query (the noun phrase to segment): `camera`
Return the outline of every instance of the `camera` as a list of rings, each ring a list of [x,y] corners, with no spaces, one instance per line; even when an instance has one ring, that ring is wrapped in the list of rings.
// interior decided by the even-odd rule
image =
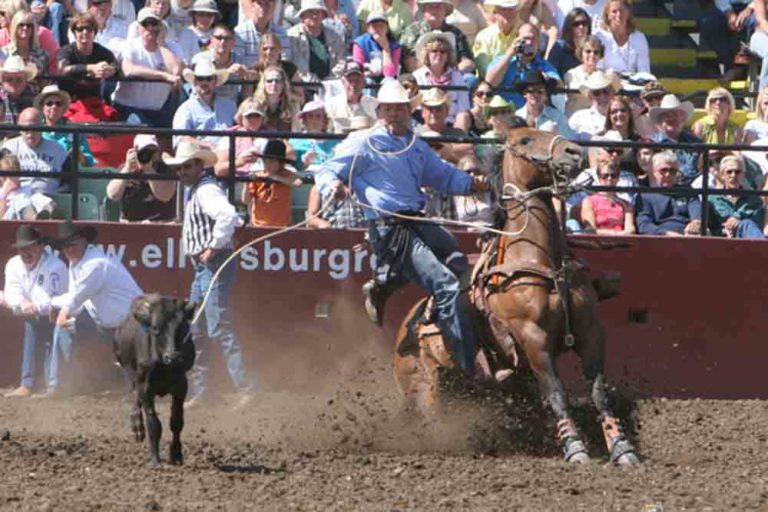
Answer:
[[[532,44],[526,41],[520,41],[515,47],[515,54],[520,55],[531,55],[535,53],[535,50]]]

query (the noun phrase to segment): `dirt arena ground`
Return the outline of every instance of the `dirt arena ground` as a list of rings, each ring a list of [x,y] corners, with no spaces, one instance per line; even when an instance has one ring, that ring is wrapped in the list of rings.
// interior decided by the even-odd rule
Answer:
[[[698,401],[645,400],[634,403],[634,440],[646,461],[640,468],[619,468],[608,465],[596,429],[588,428],[593,463],[578,467],[564,464],[549,439],[552,425],[533,427],[509,421],[502,426],[474,419],[485,416],[469,405],[438,426],[427,426],[404,415],[385,366],[379,373],[345,377],[348,383],[297,392],[262,391],[248,410],[233,412],[227,396],[213,405],[188,411],[184,439],[186,465],[149,470],[146,446],[133,441],[127,425],[128,404],[120,390],[56,400],[0,399],[0,510],[560,510],[768,510],[768,406],[760,401]],[[577,416],[582,425],[595,417],[587,406],[577,408]],[[167,423],[168,403],[160,401],[163,421]],[[506,435],[517,436],[518,442],[507,442]],[[167,425],[162,450],[167,451]]]

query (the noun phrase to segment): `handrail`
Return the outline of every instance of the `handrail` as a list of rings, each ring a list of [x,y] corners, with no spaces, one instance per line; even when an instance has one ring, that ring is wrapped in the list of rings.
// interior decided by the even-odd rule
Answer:
[[[84,134],[127,134],[148,133],[167,136],[179,135],[228,137],[229,141],[229,172],[226,179],[229,199],[234,200],[235,184],[239,182],[271,181],[267,178],[237,176],[235,166],[236,150],[234,140],[238,137],[271,138],[311,138],[340,140],[346,138],[345,134],[268,131],[200,130],[181,130],[128,125],[118,126],[108,126],[71,123],[54,127],[42,125],[29,126],[15,125],[4,125],[3,132],[29,131],[71,133],[73,138],[72,155],[72,170],[59,172],[13,171],[0,171],[0,176],[31,176],[47,178],[70,178],[72,198],[72,219],[78,219],[79,179],[125,179],[134,181],[161,180],[178,181],[177,177],[154,174],[130,174],[105,172],[99,173],[82,173],[80,169],[80,137]],[[673,189],[653,187],[611,187],[586,184],[583,188],[589,192],[607,191],[637,193],[650,192],[672,193],[687,196],[702,195],[702,234],[706,234],[708,229],[710,195],[727,195],[768,197],[768,190],[729,190],[711,188],[709,182],[709,152],[715,150],[738,151],[768,151],[768,146],[754,146],[742,144],[723,144],[614,141],[573,141],[584,147],[617,147],[634,149],[646,147],[659,149],[684,150],[702,154],[702,187],[698,188],[677,187]],[[475,145],[498,144],[504,142],[499,139],[475,137],[445,137],[424,137],[431,142],[454,143],[467,143]],[[315,182],[311,176],[303,176],[302,181],[307,184]]]

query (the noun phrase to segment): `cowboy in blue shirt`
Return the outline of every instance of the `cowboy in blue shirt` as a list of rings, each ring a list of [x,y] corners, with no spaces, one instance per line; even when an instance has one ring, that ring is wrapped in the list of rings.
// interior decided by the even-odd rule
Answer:
[[[326,162],[316,176],[317,184],[323,198],[345,195],[344,182],[348,182],[353,193],[362,204],[369,223],[369,238],[379,262],[391,269],[391,282],[386,285],[392,290],[411,280],[434,296],[438,324],[456,363],[465,373],[472,374],[474,370],[475,336],[471,319],[459,307],[460,292],[459,275],[468,268],[467,258],[459,249],[455,238],[444,228],[436,224],[398,218],[395,214],[419,217],[427,199],[422,187],[450,194],[465,194],[485,189],[485,177],[473,177],[439,158],[423,140],[417,138],[410,128],[411,104],[406,91],[397,81],[385,81],[378,94],[378,123],[373,129],[353,134],[338,147],[334,158]],[[375,302],[384,302],[379,296]]]

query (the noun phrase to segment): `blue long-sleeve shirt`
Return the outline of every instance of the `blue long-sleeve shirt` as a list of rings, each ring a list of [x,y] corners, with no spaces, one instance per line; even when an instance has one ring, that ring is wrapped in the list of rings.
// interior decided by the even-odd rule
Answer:
[[[637,228],[639,234],[652,234],[663,235],[670,231],[683,233],[686,226],[691,220],[701,220],[701,204],[698,196],[684,196],[675,194],[641,193],[636,196],[635,205]]]
[[[436,191],[451,194],[469,194],[473,180],[471,176],[443,160],[422,140],[417,138],[408,150],[396,155],[390,154],[404,150],[415,136],[411,131],[402,137],[393,135],[380,125],[371,130],[352,134],[336,148],[335,155],[331,160],[325,162],[315,178],[322,197],[326,197],[330,192],[330,184],[335,180],[346,182],[351,178],[351,189],[363,204],[391,212],[406,211],[419,211],[424,208],[427,198],[421,187],[428,187]],[[374,219],[388,216],[371,208],[364,208],[367,219]]]

